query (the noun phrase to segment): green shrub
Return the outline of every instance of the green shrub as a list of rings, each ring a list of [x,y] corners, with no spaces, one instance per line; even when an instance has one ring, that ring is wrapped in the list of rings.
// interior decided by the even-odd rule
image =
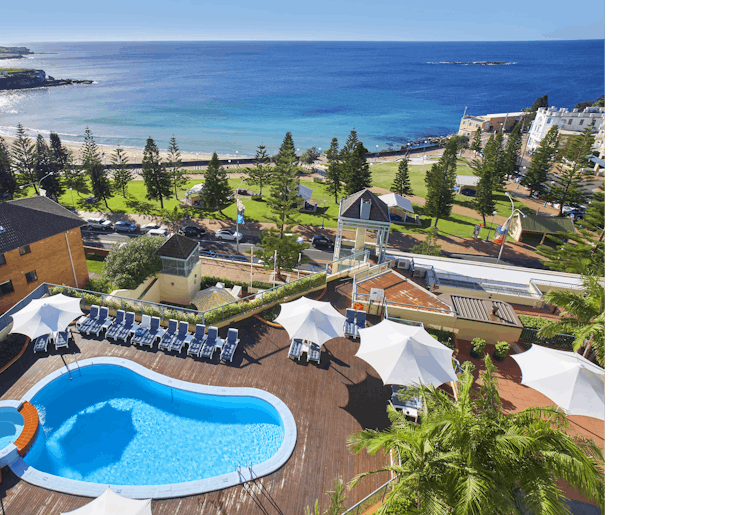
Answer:
[[[432,336],[440,342],[452,350],[455,350],[455,337],[453,332],[442,329],[427,328],[426,331]]]
[[[104,293],[111,293],[114,289],[112,284],[104,279],[96,279],[90,278],[84,285],[83,289],[93,291]]]
[[[486,345],[486,341],[481,338],[474,338],[471,342],[471,352],[475,355],[481,357],[484,351]]]
[[[509,352],[510,346],[507,341],[500,341],[495,343],[495,347],[494,356],[497,358],[503,358],[507,356]]]
[[[230,279],[213,277],[211,276],[203,276],[201,280],[201,290],[215,285],[219,282],[224,283],[227,288],[231,288],[236,285],[238,285],[247,290],[251,287],[248,282],[238,281],[234,281]],[[273,287],[272,284],[260,281],[253,281],[252,284],[254,288],[263,289],[269,289]]]
[[[535,329],[539,329],[549,324],[550,321],[542,318],[533,316],[525,315],[519,315],[519,318],[524,327],[529,328]]]

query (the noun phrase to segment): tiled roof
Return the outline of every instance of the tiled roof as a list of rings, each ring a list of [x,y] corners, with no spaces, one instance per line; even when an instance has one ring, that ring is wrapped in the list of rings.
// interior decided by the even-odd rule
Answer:
[[[0,203],[0,254],[29,244],[37,242],[58,234],[86,225],[84,220],[72,212],[48,198],[41,195]]]
[[[199,244],[195,241],[187,237],[177,234],[173,234],[153,253],[158,256],[186,260],[189,256]]]
[[[543,216],[529,215],[520,219],[523,232],[530,232],[554,234],[560,232],[567,232],[574,233],[575,231],[571,218],[565,217]]]
[[[459,318],[463,318],[493,323],[513,327],[522,328],[523,326],[513,308],[507,303],[484,298],[468,297],[450,294],[444,294],[439,297],[443,302],[451,305]]]
[[[388,207],[379,197],[373,194],[370,190],[364,189],[349,196],[341,199],[339,213],[340,217],[355,219],[360,219],[360,206],[363,200],[369,200],[371,204],[369,220],[374,221],[390,223]]]

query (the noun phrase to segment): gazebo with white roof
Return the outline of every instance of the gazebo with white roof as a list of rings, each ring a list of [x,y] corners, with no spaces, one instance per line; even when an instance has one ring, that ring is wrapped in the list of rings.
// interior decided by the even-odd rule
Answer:
[[[400,221],[406,223],[419,223],[419,219],[414,212],[413,206],[410,200],[402,196],[395,193],[390,193],[379,197],[388,207],[391,221]],[[407,221],[407,218],[414,218],[410,221]],[[401,218],[398,220],[394,217]]]
[[[334,251],[334,262],[349,255],[365,249],[365,237],[368,230],[375,231],[375,249],[381,262],[385,255],[390,229],[390,221],[388,205],[368,189],[364,189],[340,200],[339,207],[339,213]],[[353,249],[342,251],[343,233],[345,229],[356,229]]]

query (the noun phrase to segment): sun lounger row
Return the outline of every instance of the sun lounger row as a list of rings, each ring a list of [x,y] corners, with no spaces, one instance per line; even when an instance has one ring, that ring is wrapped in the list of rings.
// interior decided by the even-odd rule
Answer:
[[[89,315],[78,320],[78,330],[87,335],[94,334],[99,335],[102,330],[106,329],[105,335],[108,339],[126,341],[131,335],[131,342],[135,345],[152,347],[158,341],[158,348],[169,351],[181,352],[183,348],[187,347],[187,355],[194,355],[199,357],[212,358],[216,349],[220,348],[220,360],[232,361],[239,341],[237,328],[230,328],[226,339],[218,338],[218,328],[211,325],[205,336],[205,325],[197,324],[195,334],[188,333],[188,322],[170,319],[168,328],[164,330],[160,326],[160,318],[143,315],[140,324],[135,322],[135,313],[118,310],[115,319],[108,319],[108,308],[93,305]],[[38,339],[38,348],[46,350],[46,341]],[[35,341],[35,353],[37,348]]]
[[[366,327],[366,311],[357,311],[353,309],[346,309],[346,319],[344,325],[344,329],[345,335],[350,336],[359,340],[359,330]]]

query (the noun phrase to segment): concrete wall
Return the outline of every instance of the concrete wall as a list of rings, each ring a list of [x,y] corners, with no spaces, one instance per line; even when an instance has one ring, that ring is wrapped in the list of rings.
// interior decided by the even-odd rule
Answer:
[[[200,289],[201,277],[201,262],[198,262],[188,277],[177,276],[160,273],[158,275],[159,280],[160,300],[185,305],[190,304],[193,297]]]
[[[0,282],[11,281],[15,292],[0,297],[0,313],[5,312],[44,282],[83,288],[89,277],[87,267],[80,228],[76,228],[30,244],[30,252],[21,256],[18,249],[10,250],[4,253],[6,264],[0,266]],[[37,280],[27,284],[25,273],[36,271]]]
[[[499,341],[506,341],[509,343],[516,343],[519,339],[522,329],[484,322],[459,318],[455,327],[457,328],[458,338],[470,341],[475,338],[483,338],[489,344],[493,344]]]
[[[444,286],[440,286],[438,287],[433,287],[432,292],[439,295],[448,293],[450,294],[481,298],[501,301],[513,304],[525,305],[529,306],[538,307],[542,304],[542,300],[514,295],[486,292],[486,291],[466,289]]]

